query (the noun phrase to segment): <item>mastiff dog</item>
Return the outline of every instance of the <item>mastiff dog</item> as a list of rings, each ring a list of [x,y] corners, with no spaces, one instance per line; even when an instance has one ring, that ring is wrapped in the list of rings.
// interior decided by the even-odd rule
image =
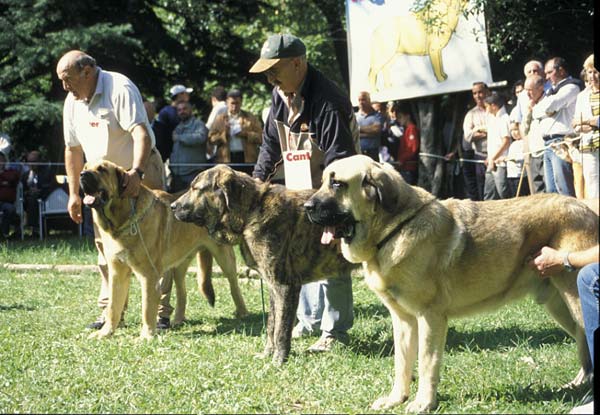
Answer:
[[[310,222],[303,207],[304,202],[313,194],[314,190],[296,191],[288,190],[284,186],[258,182],[246,174],[237,172],[225,165],[218,165],[199,174],[192,183],[190,189],[171,205],[177,219],[206,227],[211,237],[221,244],[240,244],[242,253],[247,264],[258,271],[269,287],[270,299],[270,310],[267,322],[267,338],[263,356],[267,357],[271,355],[274,363],[281,364],[287,360],[291,346],[291,335],[301,287],[303,283],[334,277],[355,267],[343,258],[337,247],[320,244],[322,228]]]
[[[574,198],[549,194],[543,194],[507,200],[480,202],[452,199],[441,201],[423,189],[408,185],[391,165],[378,163],[365,156],[358,155],[333,162],[324,170],[322,187],[304,204],[313,223],[322,225],[324,243],[340,237],[343,256],[352,263],[362,263],[367,284],[375,292],[390,311],[393,326],[395,377],[391,393],[373,402],[373,409],[387,409],[408,400],[413,369],[418,357],[418,386],[415,398],[404,408],[409,412],[425,412],[437,407],[437,390],[449,319],[477,312],[493,309],[530,293],[547,311],[566,332],[575,338],[582,368],[572,384],[582,383],[591,370],[591,363],[585,340],[582,317],[576,282],[577,272],[564,272],[544,280],[529,263],[532,255],[545,245],[567,252],[585,249],[598,243],[598,215]]]
[[[175,197],[164,192],[150,189],[142,184],[137,198],[121,198],[123,169],[106,160],[86,165],[80,176],[81,189],[84,193],[83,203],[92,208],[95,223],[101,233],[109,271],[110,296],[104,326],[99,331],[92,333],[90,337],[104,338],[113,334],[117,326],[126,301],[132,269],[139,280],[142,288],[142,338],[151,338],[156,332],[157,315],[160,296],[160,278],[167,271],[172,272],[176,288],[177,302],[174,319],[175,324],[183,321],[186,303],[185,274],[192,258],[199,251],[211,255],[201,255],[205,261],[198,260],[198,283],[201,291],[212,305],[215,301],[211,278],[212,257],[214,257],[228,280],[238,316],[247,315],[246,307],[238,285],[235,258],[232,246],[218,244],[209,237],[206,229],[175,220],[169,205]]]

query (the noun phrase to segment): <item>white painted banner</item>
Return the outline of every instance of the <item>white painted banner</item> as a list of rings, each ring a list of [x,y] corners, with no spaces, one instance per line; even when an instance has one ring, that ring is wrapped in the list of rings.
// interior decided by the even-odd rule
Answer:
[[[360,91],[369,91],[373,101],[387,101],[469,90],[475,81],[492,82],[485,32],[485,21],[482,13],[464,16],[463,10],[471,7],[466,0],[346,0],[351,98],[355,106]]]

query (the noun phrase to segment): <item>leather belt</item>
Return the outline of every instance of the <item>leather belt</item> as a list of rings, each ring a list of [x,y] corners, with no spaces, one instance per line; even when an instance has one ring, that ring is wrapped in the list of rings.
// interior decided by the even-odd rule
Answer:
[[[546,141],[559,138],[564,138],[565,136],[565,134],[551,134],[553,135],[549,135],[543,136],[543,140]]]

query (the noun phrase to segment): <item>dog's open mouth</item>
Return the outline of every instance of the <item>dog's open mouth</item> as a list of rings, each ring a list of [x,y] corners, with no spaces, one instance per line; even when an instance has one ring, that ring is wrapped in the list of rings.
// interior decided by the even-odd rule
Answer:
[[[83,203],[85,205],[91,208],[98,208],[103,206],[106,202],[106,192],[102,190],[92,194],[84,194]]]
[[[326,226],[322,234],[321,239],[321,243],[325,245],[330,244],[334,239],[338,239],[343,238],[346,243],[350,243],[355,233],[355,229],[356,221],[350,218],[348,218],[343,222],[334,226]]]
[[[321,244],[328,245],[335,239],[343,238],[345,243],[350,243],[355,234],[355,227],[357,222],[351,214],[343,213],[331,213],[323,215],[317,215],[313,212],[309,212],[308,215],[310,221],[316,224],[323,226],[324,230],[321,237]]]

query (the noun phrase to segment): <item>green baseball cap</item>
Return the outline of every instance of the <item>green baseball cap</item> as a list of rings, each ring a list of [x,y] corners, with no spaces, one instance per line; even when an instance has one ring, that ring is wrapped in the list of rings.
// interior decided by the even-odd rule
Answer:
[[[298,38],[289,34],[276,34],[268,37],[264,43],[261,50],[260,58],[249,70],[250,73],[260,73],[266,71],[282,59],[302,56],[306,54],[306,48],[303,42]]]

